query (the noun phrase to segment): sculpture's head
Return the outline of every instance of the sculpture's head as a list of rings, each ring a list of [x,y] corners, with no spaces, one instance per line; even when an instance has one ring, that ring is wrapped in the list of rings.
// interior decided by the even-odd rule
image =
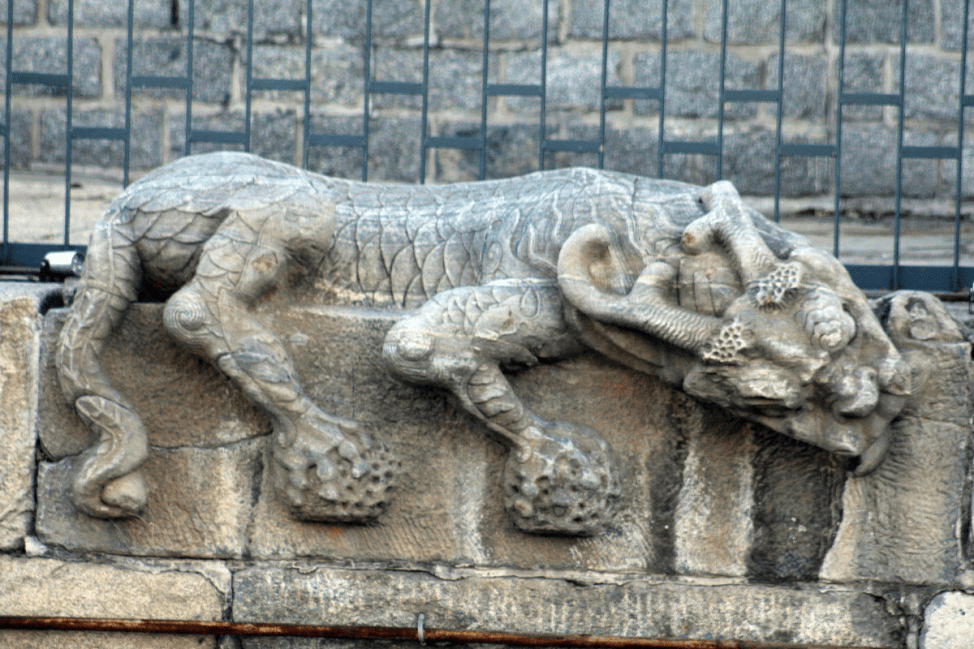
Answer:
[[[853,283],[843,266],[829,254],[807,247],[797,247],[781,259],[773,253],[755,227],[749,213],[724,204],[686,228],[680,254],[644,267],[627,293],[617,289],[616,273],[626,273],[626,255],[613,235],[604,226],[588,226],[575,233],[564,246],[559,261],[559,283],[569,303],[596,324],[588,333],[616,349],[616,357],[627,354],[646,361],[671,382],[680,381],[685,392],[787,435],[850,458],[858,458],[857,473],[867,473],[886,456],[888,423],[901,411],[914,386],[911,369],[890,340],[861,292]],[[648,345],[645,336],[633,336],[633,331],[649,334],[655,340]],[[706,308],[701,308],[700,292],[707,292]]]

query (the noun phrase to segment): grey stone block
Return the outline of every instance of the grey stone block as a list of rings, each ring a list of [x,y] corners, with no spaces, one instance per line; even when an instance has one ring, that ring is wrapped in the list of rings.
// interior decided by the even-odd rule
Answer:
[[[32,145],[33,117],[29,111],[17,110],[12,110],[9,129],[10,147],[10,163],[12,169],[21,169],[28,168],[32,161]],[[2,157],[0,158],[0,169],[3,165]]]
[[[654,129],[637,128],[621,129],[610,128],[606,130],[604,165],[606,169],[650,177],[654,177],[657,173],[658,159],[658,131]]]
[[[418,115],[414,119],[390,117],[370,120],[369,134],[368,179],[376,181],[418,182],[420,167],[420,157],[421,121]],[[430,166],[427,170],[427,175],[432,175],[433,170]]]
[[[521,634],[561,633],[710,640],[772,641],[786,644],[847,645],[894,649],[902,646],[900,622],[881,597],[852,590],[789,589],[755,585],[697,585],[652,581],[629,577],[623,584],[597,583],[586,584],[555,578],[481,577],[460,573],[447,580],[418,572],[380,572],[365,570],[307,570],[279,567],[251,567],[234,574],[235,622],[318,623],[323,619],[342,620],[342,624],[415,628],[418,615],[423,612],[427,628],[503,631],[515,629]],[[389,593],[396,593],[391,605]]]
[[[540,133],[538,127],[520,124],[496,125],[488,124],[485,155],[485,179],[511,177],[538,170]],[[438,149],[435,153],[437,180],[441,182],[459,182],[479,179],[481,151]],[[439,131],[439,135],[450,136],[477,137],[480,133],[480,124],[445,124]]]
[[[244,113],[239,111],[222,111],[218,113],[204,115],[197,113],[192,113],[192,130],[211,130],[235,133],[245,133]],[[172,113],[167,116],[169,139],[167,144],[169,151],[169,160],[185,155],[185,143],[186,139],[185,126],[185,113]],[[242,144],[234,143],[204,142],[194,141],[190,148],[190,153],[195,154],[223,150],[242,150]]]
[[[298,149],[298,141],[297,137],[298,123],[297,117],[294,111],[277,110],[272,112],[260,112],[252,115],[251,136],[251,151],[263,157],[291,164],[299,163],[301,159],[301,153]]]
[[[974,595],[958,592],[945,592],[937,595],[929,602],[924,611],[924,622],[919,642],[919,649],[965,649],[974,637]]]
[[[723,176],[734,183],[742,193],[750,195],[769,196],[774,195],[776,138],[774,133],[769,131],[747,131],[740,133],[724,133]],[[782,196],[804,196],[821,194],[831,189],[834,170],[831,159],[783,156],[781,160],[780,189]],[[798,144],[822,144],[802,137],[783,137],[783,142]]]
[[[675,116],[696,118],[717,116],[719,107],[720,75],[720,63],[719,52],[679,51],[667,55],[666,114]],[[725,73],[727,88],[744,89],[755,89],[761,87],[761,67],[759,63],[742,59],[728,52]],[[634,60],[634,81],[636,86],[658,87],[660,82],[660,56],[656,53],[639,53]],[[725,105],[725,118],[752,118],[757,112],[756,105],[749,103],[734,103]],[[638,114],[650,114],[658,112],[658,104],[654,102],[636,102],[633,110]]]
[[[547,57],[546,84],[546,105],[547,109],[599,110],[602,72],[602,53],[576,53],[566,50],[550,50]],[[505,63],[506,74],[505,82],[516,84],[539,84],[541,79],[541,51],[510,54]],[[619,53],[610,49],[607,65],[607,85],[620,85],[621,81],[618,75]],[[504,101],[513,111],[536,111],[539,100],[510,97]],[[621,108],[621,100],[606,100],[606,108],[610,110]]]
[[[4,439],[0,447],[0,551],[22,550],[33,515],[36,432],[34,426],[37,395],[38,359],[40,324],[40,307],[46,297],[56,290],[54,286],[36,287],[25,285],[0,293],[0,406],[0,438]]]
[[[784,69],[783,115],[787,118],[810,120],[824,123],[829,99],[827,91],[828,82],[827,73],[828,66],[826,55],[802,55],[786,53]],[[778,55],[773,55],[768,62],[767,85],[768,89],[776,90],[779,64]],[[769,104],[767,110],[776,115],[777,106]]]
[[[659,41],[662,34],[662,4],[658,2],[641,2],[637,0],[619,0],[610,4],[609,36],[610,40],[625,40],[634,39]],[[601,40],[604,28],[604,4],[596,2],[575,2],[571,16],[570,36],[575,37]],[[667,14],[667,39],[672,42],[690,38],[694,35],[693,4],[690,0],[676,0],[668,3]]]
[[[855,92],[884,93],[888,91],[884,84],[884,74],[885,54],[869,52],[847,52],[844,71],[844,92],[851,93]],[[879,121],[883,116],[883,108],[879,106],[865,106],[849,105],[842,108],[843,117],[859,120]],[[832,74],[838,75],[838,69]]]
[[[428,60],[428,110],[449,110],[479,111],[481,107],[483,68],[483,59],[481,53],[450,50],[430,50]],[[375,80],[420,83],[423,79],[423,52],[416,49],[377,48],[372,60]],[[371,94],[370,100],[375,109],[392,108],[408,108],[420,110],[422,106],[422,95]],[[496,54],[490,54],[488,64],[488,82],[493,83],[497,81],[498,60]],[[357,80],[361,83],[361,75]]]
[[[363,152],[359,147],[312,146],[308,150],[308,168],[319,173],[335,177],[362,180]],[[362,117],[340,117],[317,115],[312,115],[311,134],[346,135],[361,135],[364,131]],[[381,156],[381,152],[376,152],[375,156]]]
[[[945,58],[940,56],[915,54],[907,57],[904,111],[906,118],[922,119],[941,122],[954,128],[960,113],[960,68],[959,61]],[[894,63],[894,75],[898,78],[899,58]]]
[[[847,43],[899,43],[900,39],[903,10],[903,0],[862,0],[847,3],[846,25],[845,29]],[[933,42],[935,34],[935,15],[933,0],[909,0],[907,8],[908,42]],[[835,3],[833,7],[833,19],[835,27],[832,31],[834,42],[838,43],[841,35],[841,3]]]
[[[841,193],[846,196],[891,196],[895,193],[896,171],[896,136],[893,128],[876,125],[846,124],[843,132]],[[903,196],[929,197],[937,193],[940,167],[936,161],[922,160],[905,160],[903,170]],[[930,146],[939,145],[939,137],[934,133],[918,131],[907,131],[904,135],[905,145]]]
[[[312,25],[314,35],[320,37],[336,37],[359,42],[364,41],[366,34],[366,3],[350,2],[343,0],[320,0],[313,5]],[[373,5],[372,24],[372,38],[377,40],[400,39],[409,36],[423,36],[423,14],[420,3],[412,2],[378,2]]]
[[[245,554],[246,531],[252,508],[252,501],[262,442],[251,440],[211,449],[192,448],[152,449],[142,471],[149,490],[149,498],[145,513],[137,518],[118,520],[97,519],[77,511],[70,500],[69,489],[78,457],[70,457],[55,463],[41,462],[38,472],[36,529],[38,536],[45,544],[82,552],[105,552],[113,554],[163,557],[240,558]]]
[[[13,24],[17,26],[34,25],[37,21],[37,0],[14,0],[13,13]],[[10,0],[0,0],[0,25],[6,25],[9,5]]]
[[[278,0],[274,2],[253,2],[253,36],[257,41],[276,36],[285,36],[289,38],[298,38],[304,35],[302,27],[302,15],[305,4],[302,0]],[[239,34],[246,35],[248,1],[244,0],[195,0],[194,30],[198,32],[208,32],[216,35]],[[189,18],[189,0],[178,0],[178,7],[175,7],[175,25],[185,28]]]
[[[103,562],[71,562],[52,559],[0,556],[0,616],[113,618],[118,619],[172,619],[214,621],[221,619],[227,596],[231,592],[230,573],[223,564],[212,562],[159,562],[139,567],[129,564],[123,567]]]
[[[779,3],[762,0],[734,0],[728,4],[727,29],[727,44],[750,44],[778,43],[780,38],[781,7]],[[818,42],[823,38],[826,15],[825,5],[821,3],[790,3],[787,8],[786,23],[786,42]],[[704,20],[703,35],[706,40],[716,43],[721,42],[722,16],[722,2],[708,3]]]
[[[960,50],[963,45],[963,34],[964,0],[940,0],[940,8],[941,16],[940,20],[941,32],[940,45],[943,49],[952,50]],[[974,10],[969,14],[968,32],[970,38],[974,35]],[[969,42],[968,47],[970,52],[971,45]]]
[[[143,417],[151,446],[161,448],[211,448],[235,443],[268,434],[270,425],[216,369],[174,346],[162,325],[161,305],[135,305],[129,310],[125,321],[115,333],[103,357],[104,368]],[[37,428],[43,451],[54,460],[79,454],[96,440],[65,401],[58,381],[54,360],[55,346],[68,311],[56,308],[47,313],[44,325],[39,386]]]
[[[250,531],[249,556],[261,559],[288,559],[311,556],[342,561],[387,561],[396,564],[408,556],[410,561],[464,563],[477,560],[482,555],[472,524],[464,519],[476,517],[482,506],[482,479],[486,449],[494,444],[483,437],[479,424],[454,408],[442,392],[407,385],[389,376],[380,356],[385,333],[398,318],[376,313],[359,315],[325,310],[291,308],[273,312],[273,329],[283,332],[300,381],[311,399],[329,413],[355,419],[402,462],[403,470],[389,509],[372,525],[332,525],[292,520],[274,488],[273,458],[265,456],[261,488]]]
[[[127,27],[128,3],[102,0],[73,0],[74,26],[89,27]],[[172,9],[170,0],[150,0],[134,3],[133,24],[136,28],[147,28],[166,29],[172,27]],[[59,26],[67,25],[68,17],[68,0],[50,0],[47,4],[47,18],[51,24]]]
[[[337,44],[327,48],[317,48],[312,51],[311,70],[311,99],[314,104],[328,104],[361,105],[363,90],[364,60],[362,48],[343,44]],[[256,45],[253,54],[253,78],[305,80],[305,48],[301,46],[279,45]],[[303,100],[302,92],[284,91],[255,91],[252,97],[291,102],[297,104]],[[245,87],[245,69],[241,68],[241,87]]]
[[[152,169],[162,164],[162,144],[163,112],[159,109],[149,112],[132,113],[130,169]],[[122,168],[124,161],[124,143],[119,140],[101,140],[75,139],[72,148],[72,160],[74,164],[89,165],[106,168]],[[64,110],[46,110],[41,113],[40,126],[41,150],[39,161],[64,165],[66,144],[65,131],[66,124]],[[102,127],[123,128],[125,124],[124,111],[93,110],[89,111],[73,111],[73,127]]]
[[[970,502],[955,487],[971,479],[969,463],[957,458],[966,458],[970,448],[970,387],[974,374],[970,344],[962,341],[960,331],[934,335],[929,329],[913,328],[909,330],[920,339],[893,338],[897,346],[916,361],[926,363],[927,379],[914,403],[892,425],[890,454],[874,473],[846,482],[842,503],[843,519],[834,542],[822,566],[821,577],[834,581],[854,579],[853,575],[879,581],[925,584],[954,582],[965,561],[957,535],[969,513]],[[928,307],[916,298],[907,298],[910,319],[922,323]]]
[[[543,3],[539,2],[524,3],[517,0],[492,0],[491,5],[490,28],[490,39],[492,43],[500,41],[521,40],[538,44],[542,36],[543,12]],[[436,4],[433,19],[437,33],[442,37],[454,39],[483,39],[483,2],[479,0],[445,0]],[[557,38],[561,7],[560,3],[548,2],[548,42],[554,42]]]
[[[193,69],[193,98],[198,101],[210,103],[226,103],[230,101],[232,70],[234,52],[228,44],[198,38],[194,40]],[[158,37],[135,41],[133,45],[133,76],[149,75],[156,76],[185,77],[187,64],[187,50],[185,38],[173,37]],[[125,95],[126,84],[126,39],[119,39],[115,41],[114,78],[115,94],[120,97]],[[133,88],[133,96],[185,98],[185,91],[179,89]]]
[[[113,632],[65,631],[0,631],[0,645],[20,649],[49,649],[53,647],[70,647],[74,649],[215,649],[219,647],[217,638],[213,636],[173,635]]]
[[[31,36],[14,38],[13,46],[12,69],[16,71],[58,74],[67,74],[67,57],[64,37],[53,36],[49,37]],[[74,41],[74,53],[73,90],[75,98],[89,98],[100,97],[102,93],[101,64],[101,46],[95,38],[76,37]],[[65,88],[39,85],[28,85],[16,84],[13,93],[35,96],[65,96]],[[6,39],[0,39],[0,86],[6,82]]]

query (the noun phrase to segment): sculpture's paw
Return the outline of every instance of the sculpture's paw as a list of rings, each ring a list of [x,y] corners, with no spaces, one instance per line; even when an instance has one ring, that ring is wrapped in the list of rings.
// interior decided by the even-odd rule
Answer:
[[[621,494],[617,463],[611,446],[589,429],[559,424],[548,428],[540,439],[529,441],[526,447],[513,449],[508,457],[504,474],[504,503],[517,527],[527,532],[548,534],[591,535],[598,533],[611,518]]]
[[[400,463],[384,445],[372,443],[368,436],[360,433],[354,424],[327,425],[331,430],[320,430],[322,424],[318,422],[316,431],[302,431],[291,444],[274,448],[274,467],[277,490],[288,506],[293,517],[300,520],[347,523],[362,523],[372,521],[386,510],[400,469]]]

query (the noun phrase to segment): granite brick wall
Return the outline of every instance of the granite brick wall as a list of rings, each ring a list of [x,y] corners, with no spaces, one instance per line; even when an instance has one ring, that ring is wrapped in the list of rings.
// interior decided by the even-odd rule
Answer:
[[[905,78],[904,143],[926,146],[956,146],[964,0],[915,0],[909,3]],[[836,143],[841,25],[840,0],[788,4],[782,128],[784,143]],[[598,138],[604,4],[595,0],[548,0],[545,138]],[[702,0],[668,0],[665,140],[717,140],[722,29],[721,3]],[[478,135],[481,121],[483,3],[479,0],[431,0],[430,9],[428,135]],[[363,133],[366,2],[316,0],[311,10],[311,132]],[[195,128],[243,131],[246,93],[246,0],[200,0],[196,1],[192,115]],[[113,0],[75,0],[73,121],[77,125],[121,126],[124,121],[127,5]],[[898,92],[901,3],[886,0],[850,0],[846,18],[846,91],[892,93]],[[852,196],[888,196],[895,188],[898,109],[892,106],[847,106],[843,108],[841,194]],[[730,0],[727,21],[726,88],[776,90],[778,81],[779,3],[773,0]],[[773,193],[777,111],[774,103],[726,103],[722,175],[753,196]],[[662,1],[615,0],[610,12],[607,84],[627,86],[660,84]],[[422,97],[373,94],[369,122],[369,179],[415,181],[419,176]],[[489,83],[538,83],[541,78],[543,2],[494,0],[490,24]],[[65,146],[65,99],[63,89],[14,84],[11,122],[12,166],[63,165]],[[376,81],[421,81],[423,77],[424,0],[374,0],[371,69]],[[537,97],[488,97],[486,176],[502,178],[538,168],[541,104]],[[146,0],[135,3],[134,74],[179,75],[186,71],[189,0]],[[253,70],[258,77],[303,78],[308,18],[304,1],[255,2]],[[141,89],[133,93],[133,169],[136,175],[183,154],[186,101],[181,90]],[[65,73],[68,0],[16,0],[13,12],[13,70]],[[605,167],[648,175],[658,175],[659,101],[612,99],[606,105]],[[252,149],[268,157],[302,163],[305,114],[301,92],[261,91],[252,93]],[[783,196],[828,195],[834,191],[834,161],[797,157],[783,162]],[[924,160],[904,166],[904,196],[952,198],[957,174],[954,160]],[[434,149],[427,151],[426,179],[437,183],[478,177],[480,152]],[[361,177],[361,150],[312,146],[309,166],[328,174]],[[714,155],[666,155],[662,175],[703,183],[717,178]],[[122,166],[121,144],[80,140],[74,143],[73,163],[105,168]],[[597,165],[595,153],[549,152],[545,166]],[[965,147],[964,196],[974,196],[974,151]],[[967,69],[968,88],[974,87],[974,71]],[[193,144],[194,152],[214,147]]]

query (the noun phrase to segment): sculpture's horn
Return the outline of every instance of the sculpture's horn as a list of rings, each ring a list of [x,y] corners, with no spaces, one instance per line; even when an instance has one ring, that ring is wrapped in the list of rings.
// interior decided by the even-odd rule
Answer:
[[[719,325],[719,319],[677,307],[670,300],[667,293],[675,272],[671,266],[661,262],[651,264],[642,271],[628,295],[620,295],[607,290],[613,273],[625,271],[614,250],[611,235],[604,226],[593,224],[577,230],[563,245],[558,262],[558,281],[565,298],[577,309],[596,320],[638,330],[681,348],[697,353],[715,333]]]

